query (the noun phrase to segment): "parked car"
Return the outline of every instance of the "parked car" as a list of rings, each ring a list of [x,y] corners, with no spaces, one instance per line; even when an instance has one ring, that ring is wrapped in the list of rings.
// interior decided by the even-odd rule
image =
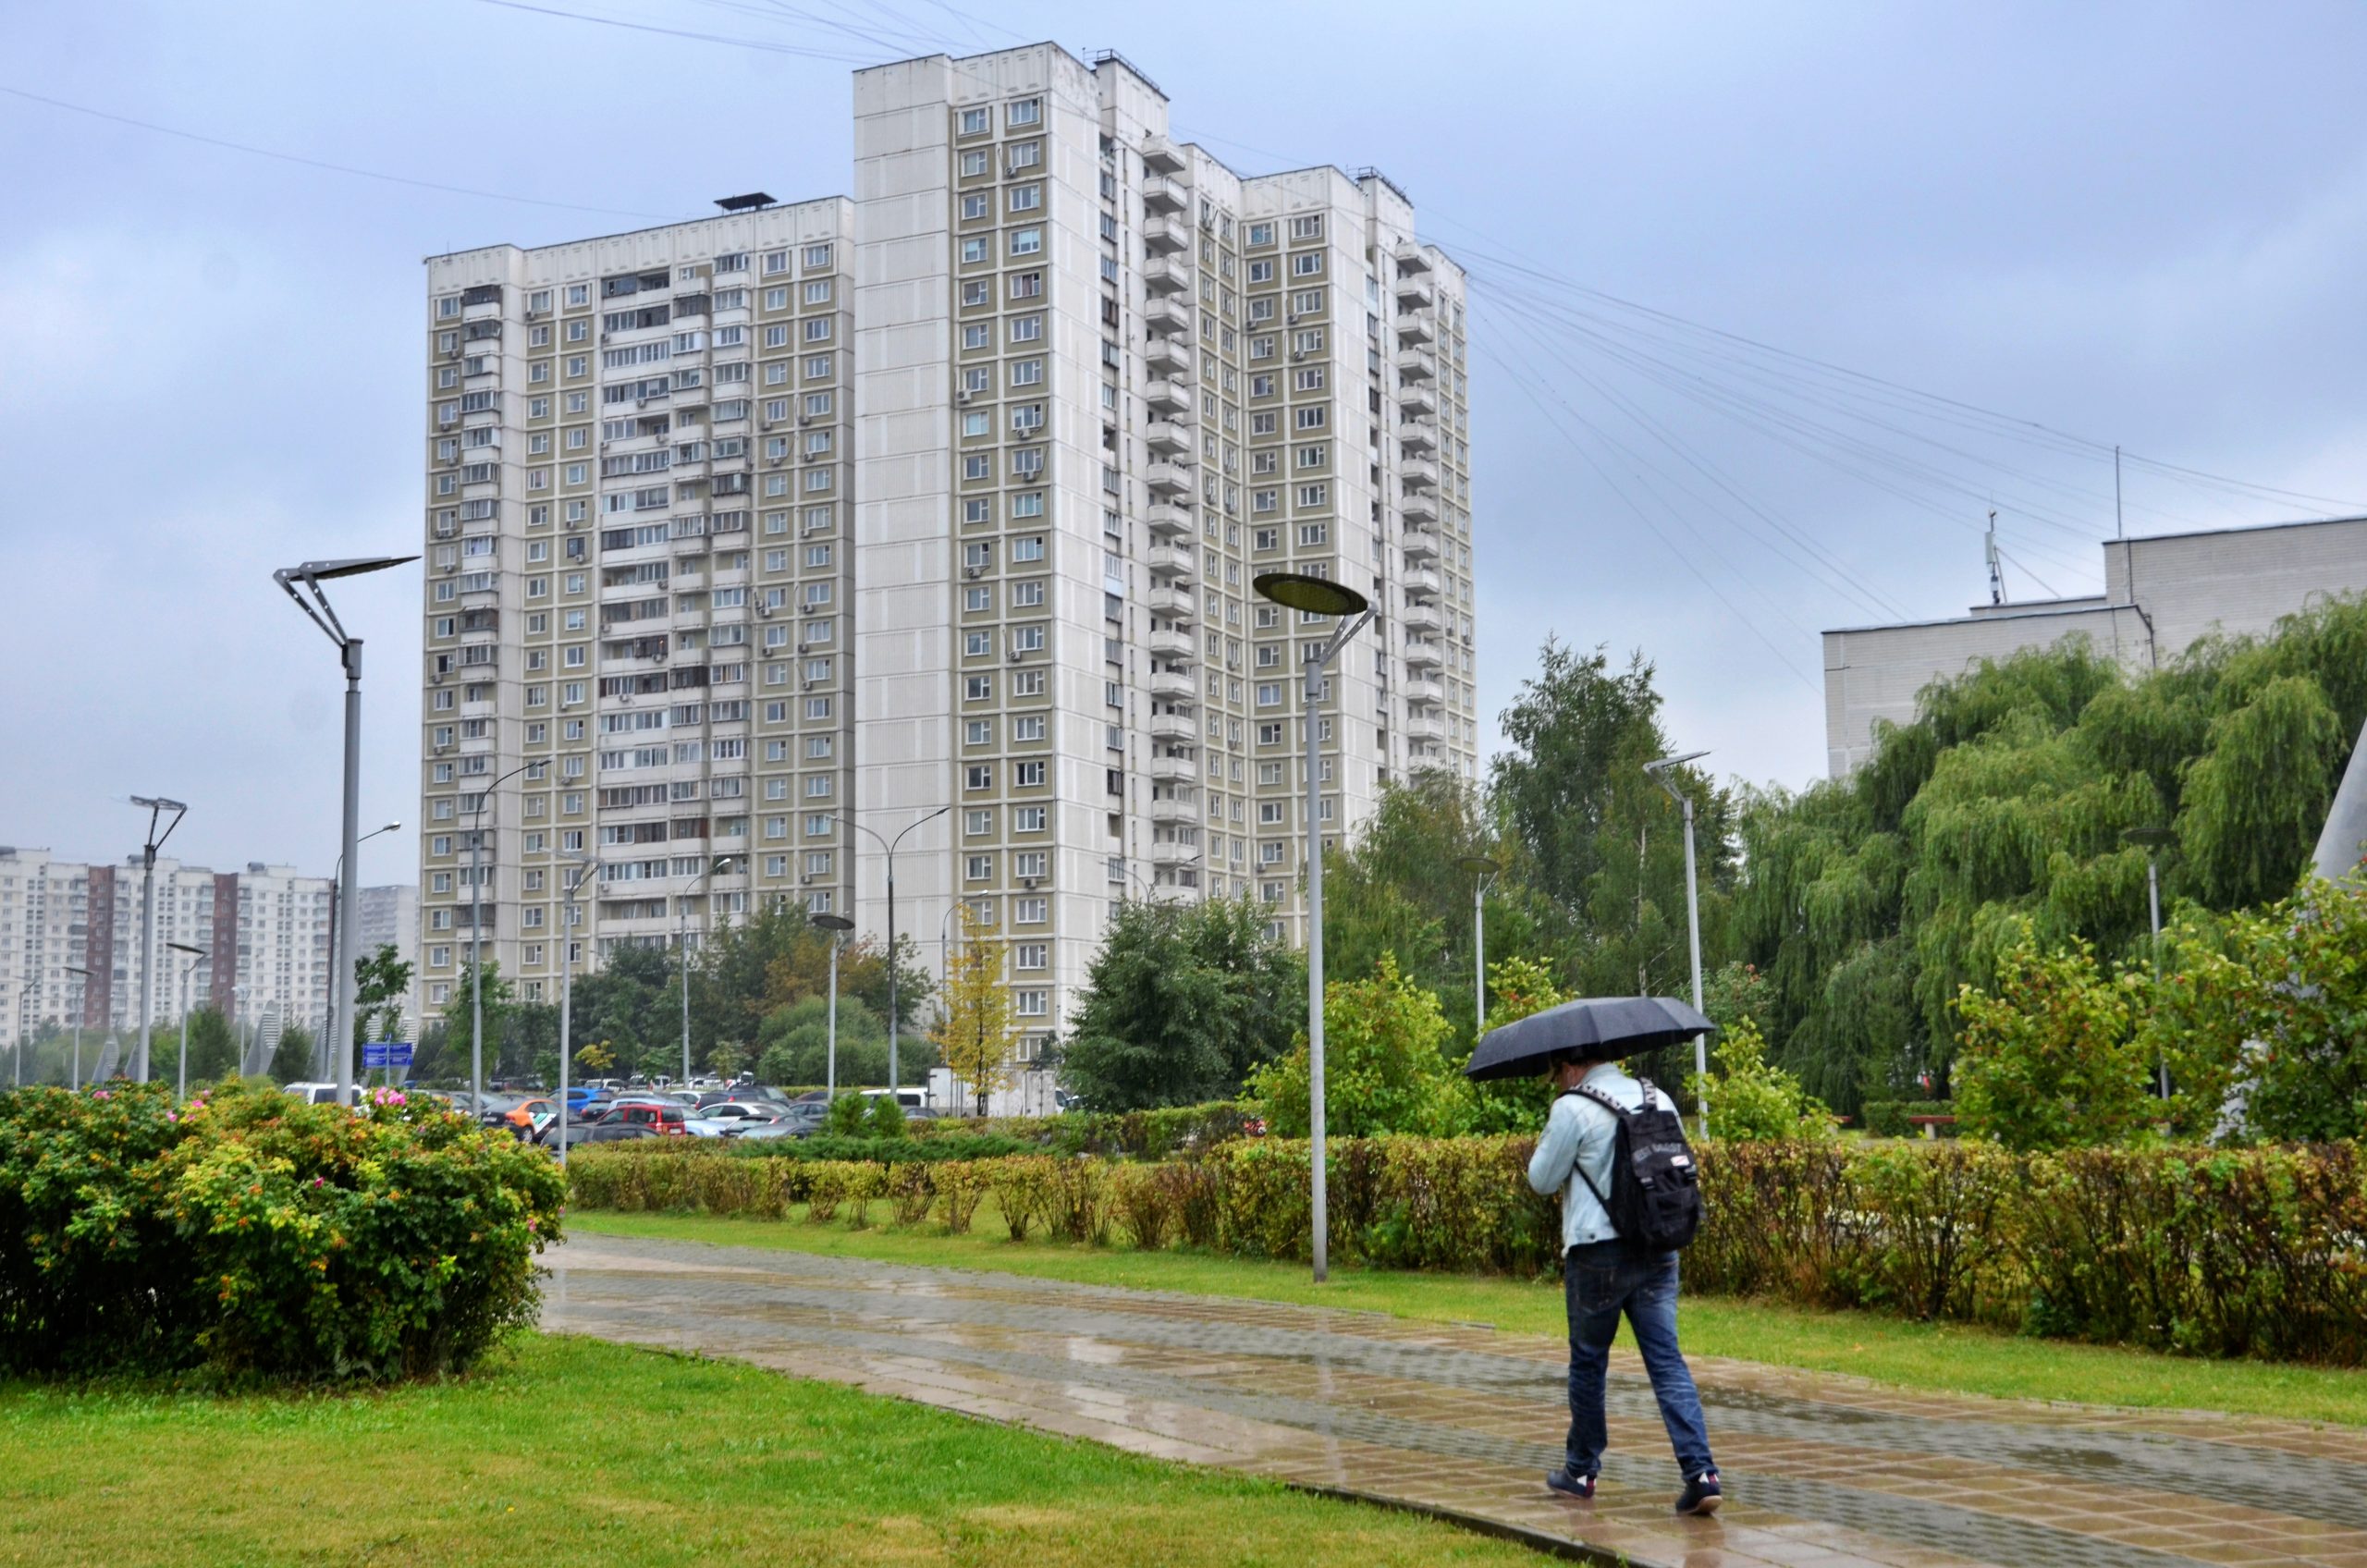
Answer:
[[[308,1104],[337,1104],[337,1085],[333,1083],[298,1082],[284,1085],[285,1092]],[[354,1093],[359,1096],[358,1085]]]
[[[599,1121],[598,1126],[630,1126],[642,1127],[659,1134],[676,1136],[689,1136],[686,1123],[689,1118],[685,1109],[678,1105],[624,1104]]]

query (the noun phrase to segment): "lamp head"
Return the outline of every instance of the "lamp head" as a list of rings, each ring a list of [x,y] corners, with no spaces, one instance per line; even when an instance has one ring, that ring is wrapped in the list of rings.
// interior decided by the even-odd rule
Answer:
[[[1366,596],[1331,579],[1294,572],[1266,572],[1253,577],[1253,587],[1258,594],[1281,606],[1306,613],[1343,618],[1359,614],[1369,606]]]
[[[276,577],[313,582],[360,575],[386,570],[419,559],[417,555],[399,557],[356,557],[304,562],[298,566],[275,572]]]
[[[207,956],[208,949],[179,942],[168,942],[165,944],[171,949],[190,954],[201,958]]]
[[[851,918],[828,913],[810,915],[810,923],[816,926],[840,935],[855,929],[855,924]]]
[[[1502,869],[1501,863],[1490,857],[1476,854],[1460,857],[1458,864],[1481,876],[1497,873]]]
[[[1691,753],[1663,757],[1645,765],[1645,771],[1660,779],[1668,772],[1711,753],[1707,749]]]
[[[2128,842],[2144,847],[2151,851],[2166,845],[2174,841],[2175,834],[2167,826],[2150,825],[2128,827],[2123,830],[2122,838]]]

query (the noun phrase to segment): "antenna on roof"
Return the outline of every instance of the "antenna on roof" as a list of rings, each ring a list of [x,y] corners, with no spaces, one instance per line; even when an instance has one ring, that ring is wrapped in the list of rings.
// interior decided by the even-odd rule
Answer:
[[[776,204],[775,199],[767,193],[758,191],[716,200],[714,204],[728,214],[762,209]]]
[[[1993,507],[1988,513],[1988,526],[1984,537],[1984,551],[1988,573],[1992,606],[2002,606],[2007,603],[1995,533],[1996,511]]]

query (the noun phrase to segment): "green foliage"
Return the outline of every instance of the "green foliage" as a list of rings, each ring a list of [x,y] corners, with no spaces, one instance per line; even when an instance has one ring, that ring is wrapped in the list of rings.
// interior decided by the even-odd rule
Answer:
[[[1235,1094],[1248,1074],[1283,1051],[1305,1011],[1306,972],[1302,958],[1266,935],[1267,913],[1245,898],[1193,903],[1122,900],[1090,966],[1085,987],[1076,1001],[1061,1067],[1062,1082],[1092,1110],[1111,1112],[1196,1104]]]
[[[209,1007],[194,1011],[188,1018],[188,1081],[195,1085],[237,1074],[240,1065],[239,1038],[231,1023],[222,1013]],[[176,1052],[179,1048],[177,1037],[172,1043]]]
[[[1489,965],[1490,1003],[1485,1028],[1492,1030],[1568,1000],[1545,963],[1515,955]],[[1537,1083],[1522,1080],[1493,1080],[1468,1085],[1473,1103],[1468,1130],[1485,1134],[1534,1131],[1543,1116]]]
[[[1989,987],[2025,921],[2044,949],[2084,938],[2114,962],[2141,959],[2147,935],[2146,852],[2122,838],[2127,828],[2167,825],[2177,837],[2160,862],[2165,900],[2222,913],[2287,894],[2304,868],[2331,792],[2367,711],[2367,602],[2352,598],[2287,619],[2267,639],[2210,639],[2140,677],[2081,638],[1982,666],[1923,692],[1914,723],[1886,729],[1874,756],[1853,778],[1749,797],[1739,820],[1747,874],[1734,901],[1735,950],[1766,976],[1772,1002],[1764,1022],[1778,1061],[1838,1109],[1944,1090],[1964,1023],[1953,1005],[1963,985]]]
[[[900,1101],[893,1094],[884,1094],[869,1097],[868,1109],[865,1118],[865,1132],[870,1138],[884,1140],[901,1140],[905,1136],[907,1121]]]
[[[1711,1137],[1746,1142],[1782,1139],[1814,1141],[1834,1137],[1835,1131],[1832,1111],[1804,1091],[1795,1076],[1765,1060],[1765,1043],[1757,1025],[1746,1014],[1721,1034],[1711,1052],[1717,1072],[1706,1080],[1699,1074],[1691,1075],[1687,1085],[1697,1103],[1706,1103]]]
[[[403,1018],[404,1003],[408,999],[414,966],[401,959],[395,944],[383,944],[373,952],[356,958],[355,1044],[395,1038]]]
[[[277,1084],[306,1081],[311,1078],[313,1067],[314,1040],[310,1031],[300,1025],[290,1024],[283,1030],[276,1046],[268,1070],[269,1075]]]
[[[2147,1062],[2135,1033],[2139,984],[2134,974],[2108,979],[2099,969],[2091,945],[2077,937],[2066,948],[2042,951],[2027,921],[2018,937],[2000,957],[1995,995],[1967,985],[1957,1002],[1966,1031],[1957,1067],[1956,1096],[1960,1131],[2020,1151],[2133,1142],[2146,1132],[2152,1109],[2145,1084]]]
[[[1435,996],[1401,975],[1393,958],[1385,955],[1371,980],[1334,982],[1326,985],[1326,1128],[1333,1135],[1354,1137],[1386,1133],[1453,1133],[1466,1126],[1472,1110],[1469,1085],[1441,1052],[1450,1032]],[[1272,1130],[1284,1136],[1304,1136],[1310,1127],[1309,1048],[1304,1038],[1290,1052],[1252,1075],[1249,1096],[1264,1104]]]
[[[171,1371],[202,1366],[219,1374],[304,1381],[388,1378],[462,1370],[508,1330],[533,1323],[538,1306],[533,1256],[557,1235],[563,1185],[546,1156],[423,1102],[382,1091],[363,1111],[299,1104],[272,1088],[230,1082],[176,1108],[167,1084],[119,1085],[80,1096],[49,1088],[0,1096],[0,1363],[20,1372]]]
[[[757,1077],[766,1084],[826,1083],[829,1075],[829,1011],[827,997],[806,997],[766,1014],[758,1033]],[[852,1084],[885,1084],[887,1075],[887,1034],[884,1023],[861,999],[842,994],[838,1004],[838,1082]]]
[[[1953,1117],[1956,1113],[1955,1102],[1944,1100],[1869,1101],[1862,1105],[1862,1119],[1865,1131],[1871,1136],[1899,1138],[1921,1135],[1922,1127],[1908,1119],[1915,1117]],[[1935,1136],[1956,1136],[1953,1126],[1934,1124]]]
[[[869,1102],[867,1097],[856,1093],[840,1093],[830,1104],[825,1119],[825,1128],[831,1136],[845,1138],[858,1138],[869,1135]]]

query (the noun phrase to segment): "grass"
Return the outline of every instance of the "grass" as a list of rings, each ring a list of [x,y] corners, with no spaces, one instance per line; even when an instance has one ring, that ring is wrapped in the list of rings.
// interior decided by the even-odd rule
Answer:
[[[2177,1357],[2149,1351],[2027,1338],[1966,1325],[1922,1323],[1860,1312],[1821,1311],[1736,1298],[1688,1294],[1682,1306],[1682,1332],[1687,1352],[1819,1371],[1843,1372],[1915,1389],[2141,1407],[2210,1410],[2367,1427],[2367,1371]],[[1022,1245],[1008,1241],[988,1200],[970,1234],[953,1236],[934,1223],[913,1231],[689,1215],[571,1210],[567,1223],[576,1233],[677,1239],[1013,1273],[1090,1283],[1360,1309],[1420,1320],[1483,1323],[1509,1330],[1558,1335],[1566,1329],[1558,1283],[1337,1268],[1327,1284],[1315,1286],[1304,1266],[1173,1250],[1151,1253],[1032,1240]]]
[[[0,1385],[0,1562],[144,1568],[150,1564],[668,1564],[718,1562],[1108,1568],[1114,1564],[1530,1564],[1526,1550],[1414,1516],[1293,1493],[1273,1484],[1178,1466],[744,1366],[569,1338],[522,1337],[492,1366],[462,1380],[366,1394],[223,1398],[116,1386]]]

